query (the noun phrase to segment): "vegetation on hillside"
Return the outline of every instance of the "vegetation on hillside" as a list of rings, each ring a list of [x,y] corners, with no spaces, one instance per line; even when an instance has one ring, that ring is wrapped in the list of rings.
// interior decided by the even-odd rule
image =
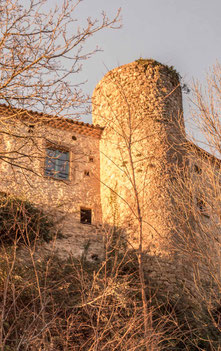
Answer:
[[[195,306],[190,292],[180,287],[176,298],[172,297],[158,286],[154,285],[150,276],[144,272],[143,263],[141,202],[134,172],[132,144],[127,142],[130,162],[134,195],[137,201],[136,218],[140,225],[140,251],[129,249],[117,231],[106,233],[108,240],[105,250],[104,259],[98,263],[87,262],[84,258],[77,260],[71,257],[65,260],[58,257],[56,251],[47,256],[43,250],[39,251],[36,244],[51,239],[53,225],[49,217],[29,203],[3,195],[0,202],[0,351],[110,351],[114,350],[125,351],[185,350],[194,351],[202,350],[215,351],[220,350],[220,341],[221,315],[218,304],[220,298],[217,294],[217,309],[213,310],[214,302],[202,295],[202,303]],[[82,60],[88,59],[97,49],[88,52],[83,50],[82,44],[95,33],[108,27],[119,27],[119,12],[110,20],[103,13],[100,23],[88,17],[84,28],[76,27],[75,9],[81,1],[63,1],[63,7],[53,9],[49,15],[45,15],[44,6],[48,1],[30,0],[24,7],[19,0],[3,0],[1,8],[1,34],[0,49],[2,54],[0,93],[0,100],[13,112],[13,107],[17,107],[17,117],[22,116],[25,108],[56,114],[69,112],[69,108],[81,106],[89,100],[83,95],[79,85],[67,83],[81,68]],[[209,82],[209,102],[205,104],[199,86],[195,86],[197,111],[200,124],[215,155],[219,155],[221,142],[220,137],[221,126],[218,111],[220,111],[220,68],[218,64]],[[216,236],[208,235],[211,231],[206,222],[197,220],[197,224],[204,236],[198,242],[199,231],[193,231],[188,221],[190,212],[181,193],[179,199],[182,217],[189,230],[187,236],[182,238],[186,246],[181,248],[189,260],[197,258],[197,264],[203,263],[212,276],[213,268],[209,248],[219,241]],[[21,153],[22,147],[7,150],[2,150],[0,159],[14,169],[21,167],[21,156],[33,160],[37,156]],[[25,146],[27,140],[35,141],[34,135],[28,132],[28,136],[12,133],[8,119],[1,117],[2,133],[22,140]],[[212,175],[214,188],[210,195],[217,212],[220,207],[220,190]],[[160,66],[174,78],[174,85],[179,85],[178,76],[172,67]],[[197,291],[201,291],[201,280],[195,275],[196,279],[194,283]],[[220,213],[214,219],[215,225],[220,228]],[[151,61],[141,59],[137,61],[145,66]],[[200,206],[211,205],[207,197]],[[216,280],[220,290],[220,277],[213,276]],[[203,184],[201,180],[200,191],[204,194]],[[192,242],[201,244],[192,249]],[[209,175],[207,163],[203,169]],[[155,61],[150,62],[154,65],[160,65]],[[191,212],[194,203],[190,202]],[[67,28],[77,30],[69,32]]]
[[[191,296],[181,290],[178,299],[172,299],[158,287],[154,289],[150,277],[146,276],[146,293],[148,305],[148,334],[144,339],[144,328],[141,286],[139,275],[139,265],[136,252],[126,248],[125,242],[120,233],[114,230],[108,233],[109,242],[106,247],[106,254],[104,260],[99,263],[86,262],[84,258],[77,260],[71,257],[65,260],[59,259],[55,252],[47,256],[39,255],[34,248],[26,243],[18,249],[16,244],[1,246],[0,257],[0,290],[1,310],[0,333],[1,351],[49,351],[53,350],[72,351],[81,351],[144,350],[219,350],[219,332],[215,320],[205,308],[197,312],[191,304]]]

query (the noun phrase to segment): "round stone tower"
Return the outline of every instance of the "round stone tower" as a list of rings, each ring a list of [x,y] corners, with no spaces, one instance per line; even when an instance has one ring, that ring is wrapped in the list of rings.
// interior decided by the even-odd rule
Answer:
[[[144,249],[152,255],[167,256],[172,254],[172,243],[177,219],[174,213],[173,198],[170,187],[174,180],[174,167],[181,167],[183,157],[182,144],[185,138],[183,133],[184,125],[182,114],[182,97],[178,74],[171,68],[163,65],[153,60],[140,60],[117,68],[107,73],[95,88],[92,99],[93,107],[93,123],[99,125],[104,128],[100,144],[100,166],[101,198],[103,222],[127,228],[128,238],[131,244],[136,246],[139,240],[138,227],[142,222],[143,244]]]

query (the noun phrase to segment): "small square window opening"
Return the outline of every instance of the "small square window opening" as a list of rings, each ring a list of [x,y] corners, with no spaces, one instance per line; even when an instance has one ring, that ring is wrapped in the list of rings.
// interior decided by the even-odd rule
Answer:
[[[90,176],[90,172],[86,170],[84,172],[84,176],[90,177],[88,176]]]
[[[202,174],[202,170],[199,166],[195,164],[194,167],[194,171],[199,174]]]
[[[81,208],[80,211],[80,222],[83,224],[91,224],[92,220],[92,213],[91,209],[89,209]]]
[[[36,126],[32,125],[29,125],[28,128],[28,133],[33,133],[34,131],[34,127]]]

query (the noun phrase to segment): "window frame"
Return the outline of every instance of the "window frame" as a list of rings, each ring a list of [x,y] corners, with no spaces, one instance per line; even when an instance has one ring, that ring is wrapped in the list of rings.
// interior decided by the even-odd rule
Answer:
[[[62,181],[70,181],[71,169],[70,170],[71,158],[71,153],[69,148],[58,145],[51,143],[49,143],[45,145],[45,156],[43,172],[44,172],[44,176],[51,179]],[[50,171],[48,167],[47,169],[47,162],[50,158],[51,157],[47,154],[49,150],[57,152],[61,154],[67,153],[68,155],[68,159],[63,161],[68,163],[67,164],[68,170],[66,174],[68,176],[64,177],[58,175],[62,173],[63,172],[59,172],[59,163],[58,165],[59,159],[56,154],[55,161],[55,166],[54,173],[53,171],[50,175]],[[58,170],[56,172],[56,168],[57,166]]]

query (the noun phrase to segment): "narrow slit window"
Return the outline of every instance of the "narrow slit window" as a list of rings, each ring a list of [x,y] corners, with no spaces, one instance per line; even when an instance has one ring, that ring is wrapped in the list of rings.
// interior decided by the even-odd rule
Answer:
[[[89,209],[81,208],[80,211],[80,222],[83,224],[91,224],[92,220],[92,213],[91,209]]]

